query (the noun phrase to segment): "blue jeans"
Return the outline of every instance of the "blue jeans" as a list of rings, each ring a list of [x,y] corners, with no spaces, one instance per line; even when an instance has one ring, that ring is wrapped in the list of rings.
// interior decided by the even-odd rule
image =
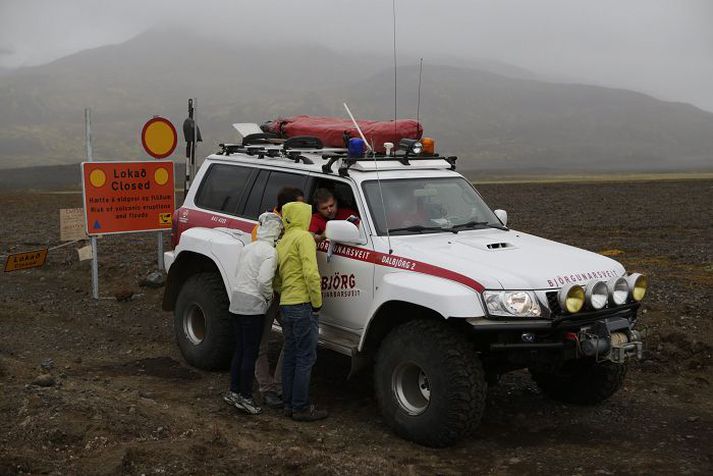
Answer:
[[[284,404],[286,408],[296,411],[306,410],[310,406],[309,395],[309,387],[312,368],[316,360],[316,350],[319,332],[319,318],[312,313],[311,303],[302,304],[281,306],[283,320],[282,327],[284,337],[282,383]]]
[[[235,393],[240,393],[243,397],[252,398],[253,377],[255,369],[255,363],[257,356],[263,330],[264,315],[238,315],[232,314],[232,321],[235,339],[235,349],[231,364],[231,379],[230,390]]]

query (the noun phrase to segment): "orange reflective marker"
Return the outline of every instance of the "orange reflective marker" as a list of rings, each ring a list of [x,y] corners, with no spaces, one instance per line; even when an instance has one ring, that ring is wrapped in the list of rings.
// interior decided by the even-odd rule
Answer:
[[[172,161],[145,161],[141,162],[82,162],[84,205],[87,235],[92,235],[133,232],[156,231],[171,229],[173,212],[175,207],[174,188],[174,170]]]
[[[176,129],[170,121],[162,117],[155,116],[144,124],[141,134],[141,138],[142,144],[147,153],[153,157],[158,159],[162,159],[171,155],[175,149],[177,144],[177,136]]]

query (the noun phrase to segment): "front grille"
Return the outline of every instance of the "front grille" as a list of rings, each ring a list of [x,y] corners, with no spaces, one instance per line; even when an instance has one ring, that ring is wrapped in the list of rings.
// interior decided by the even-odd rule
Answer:
[[[551,291],[546,293],[547,302],[550,310],[551,315],[554,316],[561,314],[562,310],[559,303],[558,296],[558,291]]]

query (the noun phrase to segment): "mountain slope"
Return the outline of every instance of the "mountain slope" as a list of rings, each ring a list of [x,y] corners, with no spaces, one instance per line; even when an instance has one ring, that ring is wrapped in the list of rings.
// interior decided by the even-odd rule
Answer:
[[[232,122],[259,122],[282,115],[315,114],[344,116],[342,104],[346,100],[359,118],[393,119],[393,74],[388,57],[354,57],[314,46],[285,45],[280,48],[231,44],[155,31],[121,44],[84,51],[46,65],[13,71],[0,78],[0,168],[80,162],[83,157],[83,108],[92,107],[95,158],[136,160],[146,157],[139,144],[140,127],[153,115],[165,115],[180,129],[185,113],[187,96],[198,96],[198,116],[205,141],[199,152],[204,155],[216,150],[218,142],[233,142]],[[635,92],[574,84],[558,84],[534,80],[526,72],[513,67],[509,76],[481,70],[487,63],[475,61],[458,66],[427,65],[424,69],[420,114],[428,135],[436,137],[438,150],[461,155],[460,166],[471,169],[547,171],[684,170],[713,168],[713,115],[686,104],[664,102]],[[418,65],[398,68],[399,117],[416,117]],[[506,64],[489,69],[507,73]],[[180,157],[180,145],[174,157]]]

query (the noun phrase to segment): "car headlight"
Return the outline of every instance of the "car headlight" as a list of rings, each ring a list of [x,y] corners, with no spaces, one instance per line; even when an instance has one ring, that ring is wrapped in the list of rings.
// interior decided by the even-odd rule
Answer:
[[[585,292],[583,287],[577,284],[569,284],[562,287],[558,293],[558,300],[562,310],[568,313],[575,313],[580,311],[584,305],[585,301]]]
[[[608,290],[605,282],[596,280],[593,280],[586,284],[585,289],[585,297],[588,307],[594,310],[600,310],[606,306],[608,299]]]
[[[637,302],[641,301],[644,297],[646,293],[648,285],[648,281],[647,277],[638,273],[631,273],[626,279],[628,284],[631,291],[631,297],[633,301]]]
[[[630,290],[627,281],[623,276],[618,278],[613,278],[607,282],[607,286],[609,294],[609,300],[610,304],[615,305],[621,305],[626,304],[629,297]]]
[[[532,291],[484,291],[483,295],[489,314],[497,316],[514,317],[539,317],[541,314],[541,309],[537,299]]]

